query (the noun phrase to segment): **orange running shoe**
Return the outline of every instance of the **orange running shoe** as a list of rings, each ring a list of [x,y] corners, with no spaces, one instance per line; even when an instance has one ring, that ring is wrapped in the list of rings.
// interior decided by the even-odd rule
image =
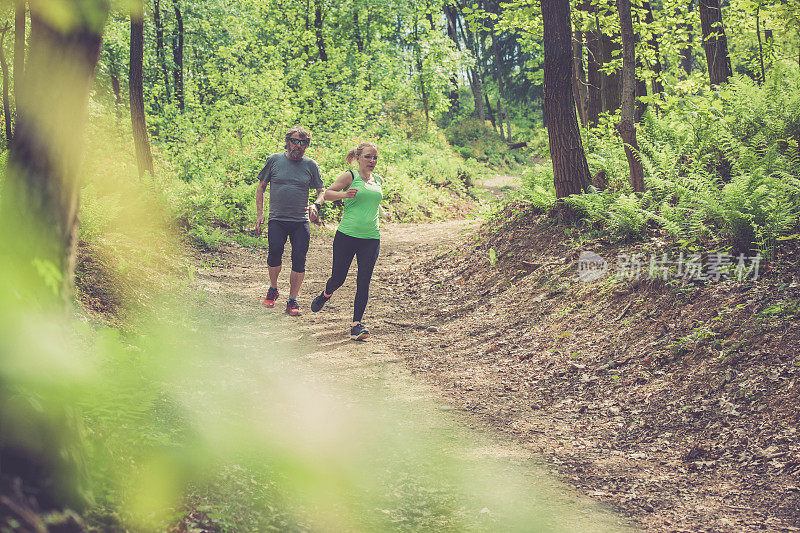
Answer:
[[[291,316],[299,316],[303,314],[296,299],[292,298],[288,298],[286,305],[285,313]]]
[[[264,299],[263,305],[269,308],[273,308],[278,297],[279,293],[277,288],[269,287],[267,294]]]

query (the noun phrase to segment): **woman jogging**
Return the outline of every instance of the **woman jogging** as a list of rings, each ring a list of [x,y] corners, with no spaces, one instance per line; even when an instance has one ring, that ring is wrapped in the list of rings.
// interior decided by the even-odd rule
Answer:
[[[357,170],[349,170],[340,175],[332,185],[328,188],[317,202],[332,201],[342,199],[344,203],[344,212],[333,242],[333,258],[332,273],[326,284],[324,291],[314,298],[311,304],[311,312],[318,312],[344,282],[354,255],[358,265],[353,318],[350,334],[352,340],[366,340],[369,336],[368,329],[361,323],[366,306],[372,273],[379,254],[380,240],[378,211],[382,196],[382,178],[373,174],[378,158],[377,145],[367,142],[362,142],[348,152],[345,160],[349,165],[355,160],[358,166]]]

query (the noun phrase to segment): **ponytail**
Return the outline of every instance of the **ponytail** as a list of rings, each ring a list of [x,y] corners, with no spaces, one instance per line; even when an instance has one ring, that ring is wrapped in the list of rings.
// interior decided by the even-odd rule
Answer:
[[[366,148],[373,148],[377,151],[377,145],[371,142],[360,142],[357,146],[349,150],[346,155],[345,159],[348,164],[351,164],[355,159],[361,155]]]

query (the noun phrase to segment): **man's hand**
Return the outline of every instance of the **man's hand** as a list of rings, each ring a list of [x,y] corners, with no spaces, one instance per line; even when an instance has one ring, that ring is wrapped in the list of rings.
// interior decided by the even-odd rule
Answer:
[[[305,208],[308,212],[309,216],[309,220],[312,222],[316,221],[318,217],[318,211],[319,207],[315,202]]]
[[[350,188],[343,192],[344,195],[343,198],[353,198],[356,196],[358,189],[352,188]]]
[[[254,229],[254,232],[256,236],[260,236],[262,233],[262,228],[264,221],[264,219],[263,214],[262,216],[257,218],[256,225]]]

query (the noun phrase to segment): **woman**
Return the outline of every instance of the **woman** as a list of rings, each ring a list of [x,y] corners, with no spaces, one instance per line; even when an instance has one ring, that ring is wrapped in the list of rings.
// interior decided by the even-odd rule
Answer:
[[[366,306],[372,273],[379,254],[380,240],[378,211],[382,196],[382,178],[373,173],[378,159],[378,150],[374,143],[362,142],[348,152],[345,160],[349,165],[355,160],[358,166],[357,171],[351,170],[342,173],[324,193],[317,202],[344,200],[344,212],[333,242],[333,258],[332,273],[323,292],[318,295],[311,303],[311,312],[318,312],[344,282],[354,255],[358,265],[353,318],[350,334],[352,340],[366,340],[370,335],[362,320]]]

